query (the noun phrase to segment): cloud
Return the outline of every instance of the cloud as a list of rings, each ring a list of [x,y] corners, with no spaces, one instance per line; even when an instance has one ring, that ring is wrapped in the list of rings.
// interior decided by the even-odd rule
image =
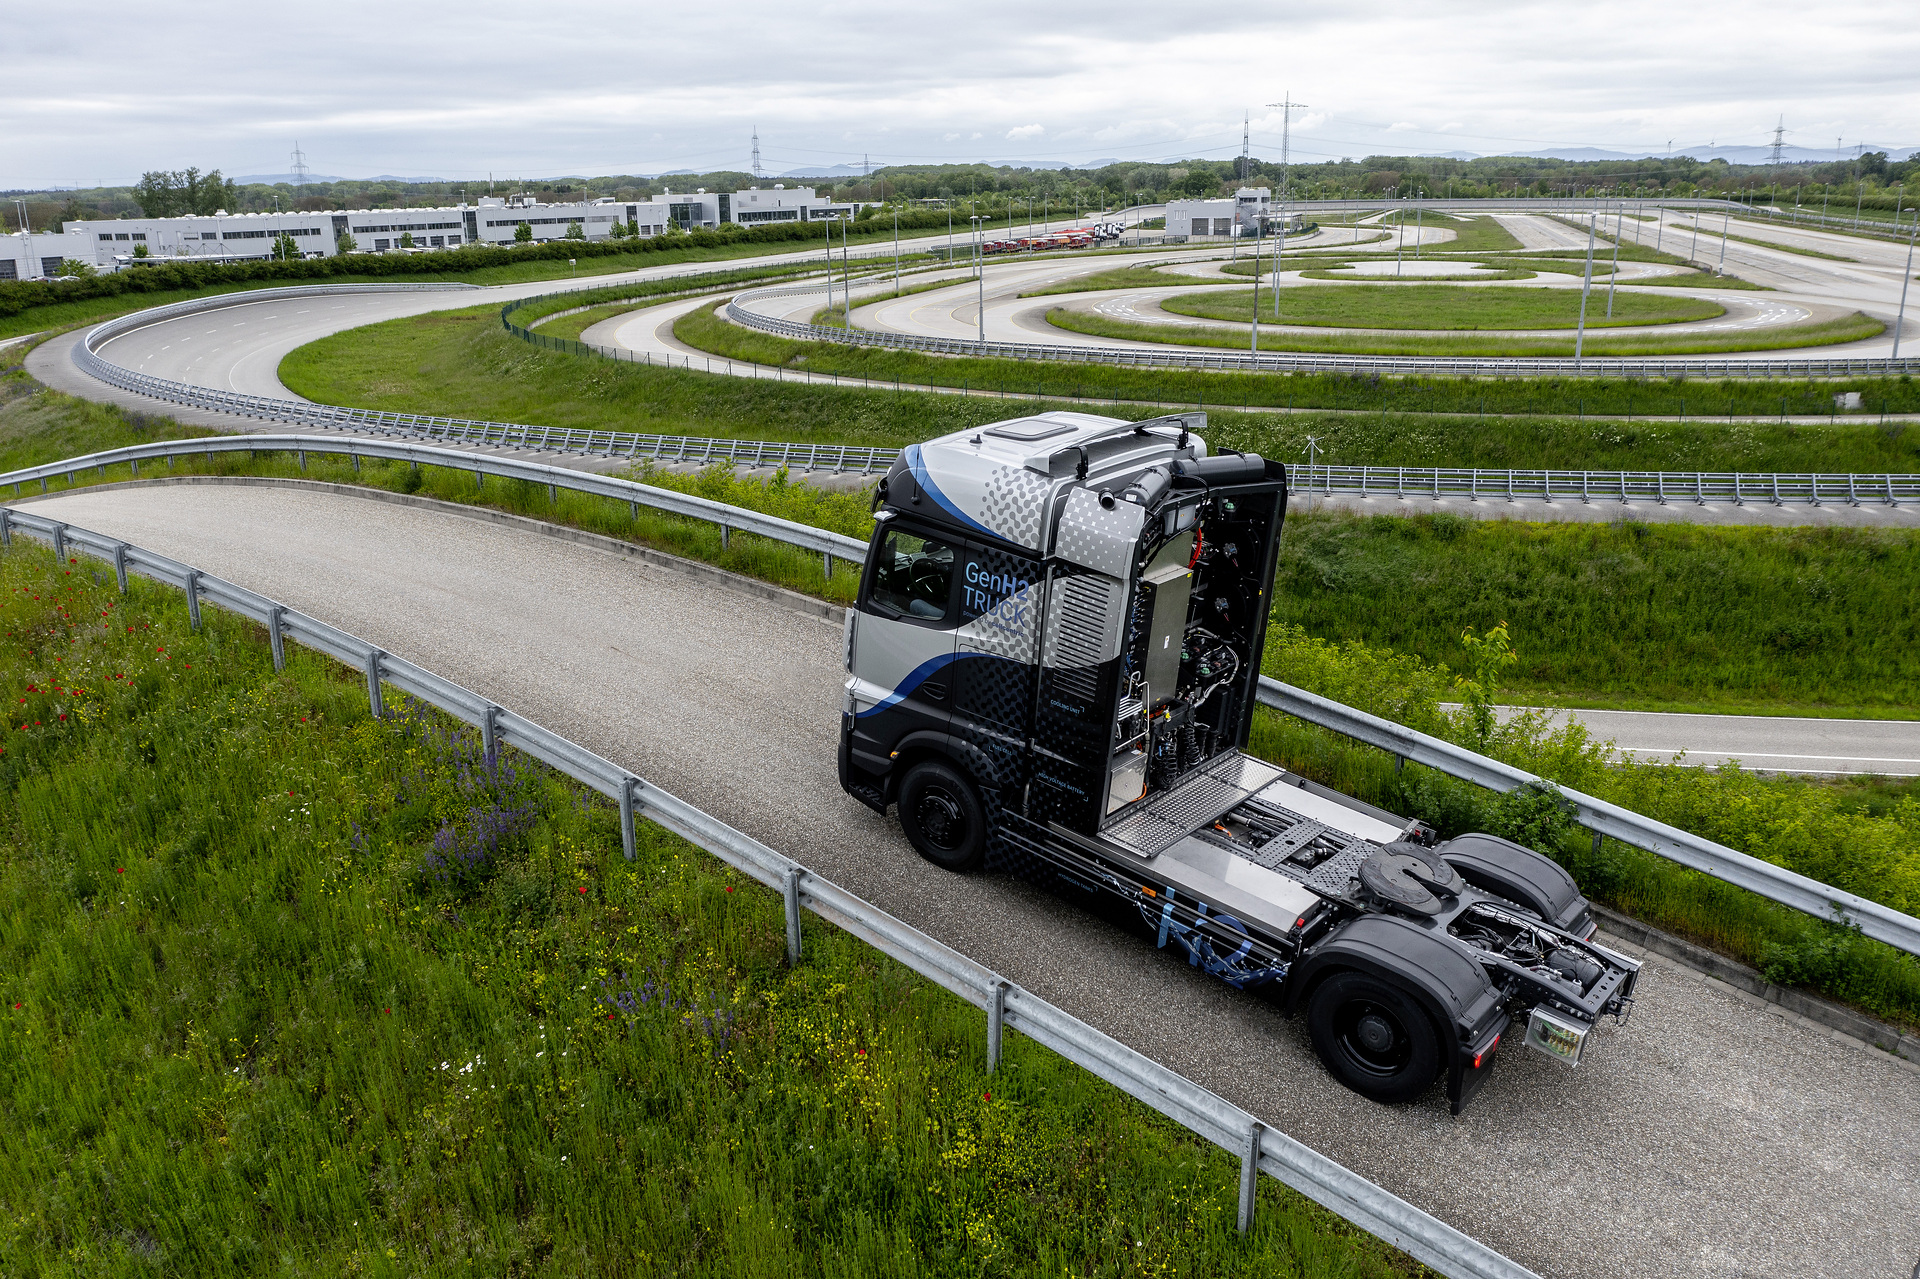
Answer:
[[[40,5],[33,17],[33,58],[12,61],[0,107],[0,188],[130,181],[144,170],[197,167],[241,174],[285,171],[296,137],[315,173],[545,176],[747,167],[755,124],[764,150],[800,165],[955,161],[1228,158],[1239,152],[1242,104],[1220,93],[1222,47],[1278,84],[1253,92],[1255,154],[1277,158],[1282,113],[1263,105],[1287,92],[1315,107],[1296,114],[1290,134],[1296,159],[1460,149],[1489,153],[1580,146],[1664,152],[1709,142],[1766,144],[1779,112],[1799,145],[1920,148],[1920,26],[1889,0],[1748,0],[1736,25],[1712,8],[1619,0],[1604,9],[1383,0],[1363,10],[1232,5],[1185,11],[1176,28],[1164,24],[1164,0],[1110,0],[1094,25],[1077,9],[983,0],[923,0],[910,24],[878,0],[836,0],[825,12],[766,0],[652,8],[644,25],[560,25],[523,0],[468,0],[458,25],[393,24],[390,4],[337,0],[322,25],[286,5],[252,10],[241,25],[216,0],[172,0],[165,23],[108,24],[83,6]],[[220,74],[180,75],[205,60],[207,31],[220,32]],[[1541,18],[1553,26],[1552,50],[1541,51]],[[1355,64],[1369,73],[1350,80],[1332,69]]]

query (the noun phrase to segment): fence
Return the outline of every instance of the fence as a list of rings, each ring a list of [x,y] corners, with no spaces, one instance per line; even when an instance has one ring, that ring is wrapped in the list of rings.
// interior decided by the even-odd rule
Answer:
[[[732,527],[820,553],[830,578],[835,556],[863,561],[867,544],[858,539],[706,499],[616,478],[535,463],[380,441],[283,436],[172,440],[117,449],[0,475],[0,485],[20,486],[66,474],[71,483],[79,471],[132,462],[136,476],[139,461],[243,451],[275,450],[295,453],[302,461],[311,452],[373,457],[473,471],[480,486],[489,474],[583,492],[630,503],[636,516],[640,505],[714,522],[725,531]],[[1752,891],[1765,898],[1827,920],[1837,911],[1868,935],[1912,954],[1920,954],[1920,920],[1598,799],[1563,790],[1586,828]],[[1543,779],[1490,758],[1265,677],[1259,691],[1263,704],[1467,781],[1502,792],[1543,783]]]
[[[179,315],[258,301],[311,295],[313,289],[279,289],[193,300],[99,325],[73,348],[75,361],[85,372],[113,386],[167,401],[266,421],[459,444],[699,465],[725,463],[736,466],[874,474],[886,472],[900,454],[898,449],[576,429],[344,408],[224,391],[150,377],[104,360],[95,348],[129,331]],[[1894,503],[1920,497],[1920,475],[1524,471],[1317,465],[1293,469],[1302,490],[1325,494],[1571,499],[1732,501]],[[814,384],[881,386],[867,379],[793,372],[772,366],[685,357],[675,367]],[[552,337],[508,323],[507,314],[525,301],[503,307],[503,324],[521,338],[545,349],[655,364],[653,355]],[[816,285],[756,290],[757,297],[790,296],[818,290]],[[325,292],[361,292],[368,286],[315,286]],[[464,288],[471,286],[398,286],[397,290]]]
[[[1337,373],[1371,375],[1489,378],[1532,376],[1634,378],[1787,378],[1893,376],[1920,371],[1920,359],[1717,359],[1705,357],[1661,360],[1614,357],[1566,358],[1530,357],[1445,358],[1202,351],[1167,348],[978,341],[816,325],[761,315],[751,309],[755,301],[782,295],[769,289],[742,292],[727,305],[728,319],[741,326],[786,338],[974,357],[1133,367],[1264,373]]]
[[[1288,468],[1296,492],[1413,498],[1527,499],[1631,502],[1649,500],[1662,504],[1672,501],[1786,504],[1790,502],[1820,505],[1831,501],[1857,506],[1869,503],[1896,505],[1920,498],[1920,474],[1715,473],[1615,472],[1298,465]]]
[[[1252,1225],[1258,1175],[1266,1173],[1444,1274],[1469,1279],[1526,1279],[1534,1273],[1296,1141],[1203,1087],[1117,1041],[745,834],[585,748],[473,692],[332,626],[223,579],[104,535],[0,506],[0,545],[11,546],[15,530],[47,541],[60,559],[81,550],[113,565],[124,593],[129,573],[138,573],[184,590],[191,624],[198,630],[202,600],[259,623],[268,630],[276,670],[284,668],[284,643],[288,638],[364,673],[372,713],[383,715],[383,688],[390,686],[477,728],[488,754],[510,746],[612,799],[618,805],[624,854],[635,857],[635,823],[645,817],[680,836],[783,896],[788,962],[801,960],[801,911],[811,911],[986,1012],[987,1071],[997,1069],[1005,1030],[1016,1030],[1242,1159],[1237,1223],[1243,1233]]]

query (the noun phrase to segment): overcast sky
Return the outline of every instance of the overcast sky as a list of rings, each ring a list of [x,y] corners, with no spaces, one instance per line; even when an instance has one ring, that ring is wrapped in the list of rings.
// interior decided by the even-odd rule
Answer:
[[[1243,109],[1252,109],[1253,152],[1278,157],[1283,95],[1309,104],[1294,116],[1294,155],[1311,160],[1385,152],[1504,152],[1575,146],[1629,150],[1767,143],[1781,114],[1795,146],[1920,146],[1920,24],[1905,5],[1872,0],[1721,3],[1481,4],[1134,3],[770,3],[754,0],[605,7],[473,0],[445,9],[368,3],[69,7],[4,0],[13,38],[0,100],[0,188],[128,182],[149,168],[218,167],[230,175],[286,172],[296,138],[315,174],[486,177],[746,168],[755,125],[768,172],[839,163],[1140,159],[1238,154]]]

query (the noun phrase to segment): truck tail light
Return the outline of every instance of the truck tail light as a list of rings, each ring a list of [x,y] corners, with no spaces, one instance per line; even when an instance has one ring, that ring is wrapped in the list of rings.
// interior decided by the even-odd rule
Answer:
[[[1496,1034],[1491,1041],[1476,1053],[1472,1059],[1472,1069],[1480,1069],[1484,1061],[1492,1057],[1501,1039],[1501,1034]]]

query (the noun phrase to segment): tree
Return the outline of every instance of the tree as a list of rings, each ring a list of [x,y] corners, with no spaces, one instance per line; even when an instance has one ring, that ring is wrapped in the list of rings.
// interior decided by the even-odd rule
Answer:
[[[149,251],[148,246],[144,243],[139,243],[134,245],[132,253],[132,257],[139,259],[143,259],[149,257]]]
[[[341,254],[351,253],[357,251],[357,242],[352,235],[344,231],[338,235],[336,242],[336,251]]]
[[[74,277],[85,278],[94,276],[96,272],[92,265],[81,260],[68,258],[61,261],[59,274],[63,277]]]
[[[399,242],[399,247],[403,249],[410,249],[416,246],[414,240],[410,232],[403,232],[400,237]]]
[[[210,215],[220,210],[236,208],[239,202],[237,184],[224,179],[218,168],[202,175],[198,169],[193,167],[180,171],[147,171],[133,189],[133,197],[148,217],[170,217],[186,215]]]
[[[290,235],[281,235],[274,241],[271,252],[272,258],[279,260],[298,260],[302,258],[303,254],[296,240]]]
[[[513,238],[518,243],[531,243],[534,239],[530,224],[521,222],[516,225]]]
[[[1188,174],[1183,183],[1182,189],[1187,195],[1195,197],[1204,197],[1216,194],[1219,186],[1219,179],[1210,171],[1196,168]]]
[[[563,238],[575,240],[585,240],[587,237],[580,222],[570,222]]]

